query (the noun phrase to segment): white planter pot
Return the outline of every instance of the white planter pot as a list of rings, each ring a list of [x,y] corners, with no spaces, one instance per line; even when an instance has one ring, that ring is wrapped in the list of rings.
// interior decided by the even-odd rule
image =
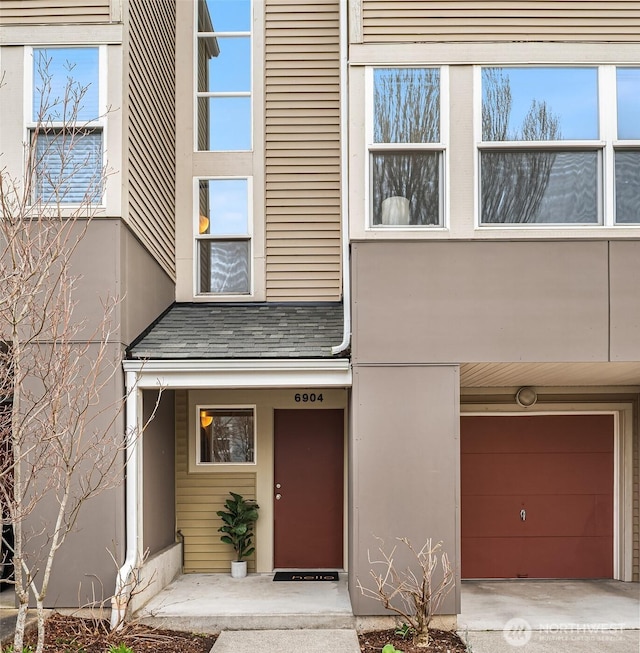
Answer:
[[[247,562],[245,561],[237,562],[239,561],[231,561],[231,576],[234,578],[242,578],[246,577],[247,573]]]

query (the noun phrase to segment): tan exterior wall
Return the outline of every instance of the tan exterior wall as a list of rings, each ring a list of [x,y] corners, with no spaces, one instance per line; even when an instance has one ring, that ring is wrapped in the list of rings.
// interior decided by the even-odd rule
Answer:
[[[177,526],[184,536],[185,572],[213,572],[228,573],[233,555],[231,547],[220,542],[218,528],[222,523],[215,513],[222,508],[231,491],[237,492],[248,498],[256,498],[260,507],[260,515],[256,525],[256,556],[249,560],[249,570],[270,573],[273,569],[274,514],[273,509],[274,466],[273,451],[274,409],[327,408],[347,409],[347,391],[340,389],[314,389],[323,395],[322,404],[303,404],[294,400],[300,389],[280,389],[196,390],[176,392],[176,506]],[[256,432],[256,465],[233,465],[208,469],[196,466],[195,447],[197,406],[255,406]]]
[[[356,365],[353,372],[352,425],[353,435],[350,446],[349,584],[352,607],[356,615],[386,614],[379,603],[363,597],[357,587],[358,579],[365,586],[371,586],[369,556],[376,560],[381,537],[387,552],[397,543],[395,538],[406,536],[414,546],[421,547],[429,537],[435,542],[441,541],[459,580],[459,379],[457,366]],[[460,582],[442,605],[441,614],[451,615],[460,612]],[[400,544],[394,557],[397,569],[404,569],[411,562]]]
[[[175,415],[175,405],[174,392],[170,390],[163,390],[154,418],[148,425],[143,434],[143,529],[143,550],[149,551],[149,558],[174,543],[176,539],[175,528],[175,485],[171,481],[175,471],[175,437],[174,433]],[[143,391],[143,404],[144,408],[143,423],[147,423],[156,407],[157,393],[153,391]]]
[[[549,2],[545,1],[524,1],[514,2],[507,0],[475,1],[444,0],[437,2],[422,0],[361,0],[361,24],[356,31],[364,43],[451,41],[615,41],[620,42],[637,40],[637,35],[640,30],[640,3],[631,1],[607,2],[599,0]]]
[[[175,87],[175,0],[128,0],[128,28],[124,51],[127,85],[124,132],[126,136],[126,217],[134,232],[153,254],[171,278],[175,279]]]
[[[265,121],[266,221],[266,279],[267,299],[275,301],[300,300],[339,300],[341,295],[340,233],[340,203],[339,0],[315,0],[303,2],[288,0],[267,0],[265,5]]]
[[[112,19],[112,0],[57,0],[53,2],[49,0],[0,0],[0,24],[57,24],[75,23],[84,24],[108,22]]]

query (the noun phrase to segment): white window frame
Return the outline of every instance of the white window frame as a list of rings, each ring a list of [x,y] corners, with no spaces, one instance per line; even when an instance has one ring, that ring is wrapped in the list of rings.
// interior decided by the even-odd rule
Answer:
[[[640,141],[617,141],[617,91],[616,70],[620,67],[636,68],[640,65],[611,65],[560,63],[548,64],[539,63],[528,66],[532,68],[595,68],[597,72],[598,138],[591,140],[524,141],[482,141],[482,68],[526,68],[528,64],[516,63],[493,63],[474,66],[473,98],[475,155],[474,160],[475,191],[474,196],[474,228],[480,230],[508,229],[513,230],[597,230],[605,227],[632,228],[640,225],[632,223],[615,223],[615,178],[614,159],[616,149],[640,149]],[[557,149],[561,151],[598,151],[600,155],[598,180],[599,223],[481,223],[481,152],[507,150],[524,152],[537,149]]]
[[[405,233],[422,233],[448,230],[449,222],[449,165],[448,161],[449,133],[449,66],[422,64],[406,65],[402,64],[368,66],[365,70],[365,143],[364,166],[365,184],[364,201],[365,231],[382,233],[396,230]],[[373,200],[371,158],[374,153],[385,152],[440,152],[439,208],[440,223],[436,225],[373,225],[372,204]],[[375,143],[373,134],[374,126],[374,71],[381,69],[426,69],[439,70],[440,92],[440,141],[436,143]]]
[[[193,274],[193,287],[196,291],[196,297],[203,298],[237,298],[242,301],[254,296],[255,268],[253,221],[253,177],[246,175],[238,176],[203,176],[194,178],[193,193],[193,205],[194,209],[193,222],[194,245],[193,254],[194,267]],[[199,234],[199,218],[200,212],[199,193],[200,181],[247,180],[247,234],[226,234],[222,235],[212,234]],[[200,241],[240,241],[249,241],[248,261],[249,269],[249,287],[247,292],[241,293],[228,293],[204,292],[200,290]]]
[[[214,471],[215,469],[226,472],[233,471],[233,468],[244,469],[257,466],[258,458],[257,433],[257,406],[254,404],[197,404],[196,406],[193,431],[194,435],[195,471]],[[200,456],[201,452],[200,445],[200,410],[216,411],[214,410],[251,410],[253,418],[253,461],[249,462],[200,462]]]
[[[108,136],[107,131],[107,118],[108,109],[106,100],[107,78],[107,46],[103,44],[88,44],[84,45],[66,44],[49,45],[45,44],[25,46],[24,51],[24,89],[23,104],[24,142],[30,145],[32,132],[37,126],[37,122],[33,120],[34,65],[34,50],[76,49],[98,49],[98,119],[93,121],[82,121],[82,126],[94,131],[100,131],[102,135],[102,159],[101,166],[104,171],[106,159],[106,148]],[[103,209],[106,205],[106,183],[103,183],[103,192],[99,203],[91,205]],[[64,202],[63,209],[81,206],[81,203]],[[61,127],[63,123],[50,122],[49,125],[54,128]]]
[[[200,2],[205,0],[194,0],[194,27],[195,37],[193,41],[193,88],[195,92],[195,98],[193,110],[194,139],[193,146],[194,152],[252,152],[254,148],[254,55],[254,36],[253,31],[254,9],[254,1],[250,0],[250,13],[251,29],[247,31],[224,31],[202,32],[198,31],[198,10]],[[249,37],[250,41],[250,91],[227,92],[203,91],[198,90],[198,42],[201,37],[211,38],[226,37],[230,38]],[[206,149],[200,150],[198,144],[199,122],[198,110],[200,98],[223,98],[226,97],[248,97],[250,101],[250,117],[249,132],[250,145],[248,150],[224,150]]]

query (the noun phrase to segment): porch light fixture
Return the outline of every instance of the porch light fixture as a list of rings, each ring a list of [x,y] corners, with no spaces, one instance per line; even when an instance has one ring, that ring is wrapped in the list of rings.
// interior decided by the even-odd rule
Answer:
[[[209,227],[210,221],[208,217],[204,215],[200,214],[199,217],[199,234],[203,234],[207,233]]]
[[[204,429],[211,425],[213,420],[213,416],[208,415],[202,411],[201,416],[201,425]]]
[[[534,405],[537,401],[537,394],[534,388],[525,386],[520,388],[516,393],[515,398],[516,403],[522,407],[528,408]]]

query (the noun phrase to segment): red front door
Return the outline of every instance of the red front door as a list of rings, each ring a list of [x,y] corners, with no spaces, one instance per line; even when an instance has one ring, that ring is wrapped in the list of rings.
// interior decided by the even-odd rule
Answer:
[[[275,568],[313,569],[343,569],[343,504],[344,410],[309,410],[275,410],[274,429],[274,564]]]
[[[469,416],[461,418],[461,490],[462,578],[611,578],[613,573],[613,476],[614,424],[612,415],[539,415],[535,416]]]

